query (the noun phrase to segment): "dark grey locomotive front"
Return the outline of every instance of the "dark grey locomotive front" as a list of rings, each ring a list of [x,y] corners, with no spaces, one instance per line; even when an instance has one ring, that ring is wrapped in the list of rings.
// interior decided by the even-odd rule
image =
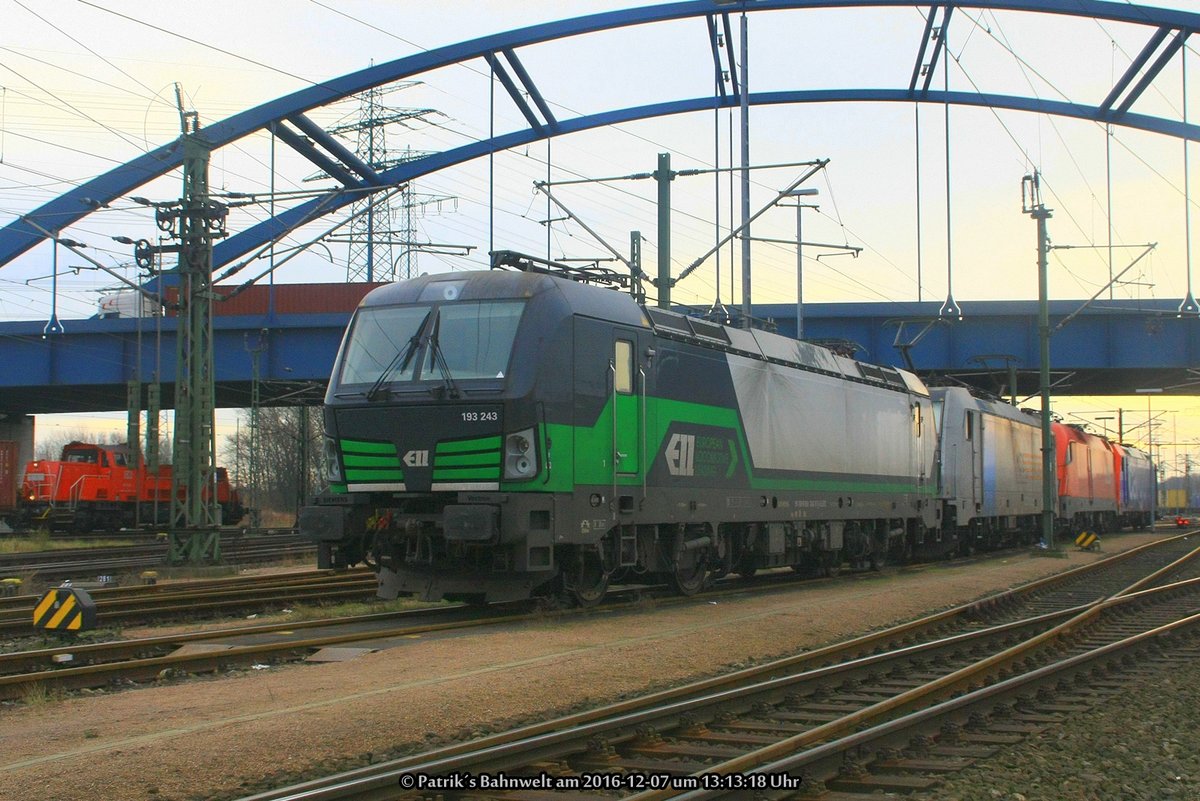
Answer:
[[[531,272],[494,271],[427,276],[372,291],[355,313],[336,362],[325,404],[326,461],[330,491],[301,512],[301,532],[320,545],[323,563],[332,566],[368,561],[379,573],[382,598],[411,593],[425,599],[454,598],[492,601],[525,598],[557,576],[555,543],[578,536],[578,527],[567,524],[572,488],[569,437],[552,437],[557,425],[571,420],[575,402],[572,384],[573,318],[580,313],[641,323],[639,308],[626,296]],[[556,471],[555,452],[563,456]]]

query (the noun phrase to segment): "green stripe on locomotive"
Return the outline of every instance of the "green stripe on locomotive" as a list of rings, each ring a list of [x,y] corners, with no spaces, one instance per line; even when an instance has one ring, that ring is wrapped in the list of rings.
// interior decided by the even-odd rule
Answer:
[[[342,438],[340,443],[343,454],[353,453],[367,455],[372,454],[397,456],[396,445],[390,442],[353,440]]]
[[[715,430],[727,439],[728,459],[716,465],[710,483],[722,488],[755,491],[914,493],[932,497],[936,494],[936,479],[920,484],[900,478],[863,479],[807,477],[783,478],[755,474],[738,411],[730,408],[648,396],[646,400],[645,441],[646,453],[640,455],[638,472],[616,473],[616,486],[637,486],[643,483],[643,471],[658,472],[672,426],[699,426]],[[546,459],[545,439],[551,440],[549,477],[543,460],[541,478],[530,482],[503,482],[500,489],[515,492],[572,492],[576,486],[611,486],[614,482],[610,453],[612,449],[612,402],[610,398],[591,427],[549,423],[539,427],[541,459]]]
[[[404,478],[402,471],[397,469],[355,469],[347,467],[345,473],[347,482],[364,483],[391,482],[403,482]]]
[[[439,457],[445,454],[452,454],[468,452],[483,452],[498,453],[501,448],[501,436],[490,436],[481,438],[465,440],[458,440],[439,442],[436,447],[436,453]]]
[[[388,456],[366,456],[350,453],[343,453],[343,459],[344,463],[347,468],[389,468],[400,469],[400,464],[399,460],[395,454]]]

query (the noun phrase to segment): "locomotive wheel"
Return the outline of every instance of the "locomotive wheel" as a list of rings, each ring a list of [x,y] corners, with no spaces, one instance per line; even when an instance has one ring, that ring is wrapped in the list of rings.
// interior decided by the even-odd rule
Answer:
[[[692,596],[701,591],[705,585],[708,576],[707,563],[708,548],[688,549],[684,547],[683,538],[676,541],[672,572],[668,575],[668,582],[677,593],[684,596]]]
[[[670,584],[677,593],[684,596],[693,596],[703,589],[707,576],[705,565],[701,562],[690,567],[677,565],[670,577]]]
[[[841,571],[842,561],[842,555],[840,550],[826,552],[822,557],[821,573],[826,577],[836,577]]]
[[[610,575],[604,571],[602,561],[596,551],[581,551],[564,577],[568,600],[579,607],[588,608],[598,605],[603,599],[607,591]]]

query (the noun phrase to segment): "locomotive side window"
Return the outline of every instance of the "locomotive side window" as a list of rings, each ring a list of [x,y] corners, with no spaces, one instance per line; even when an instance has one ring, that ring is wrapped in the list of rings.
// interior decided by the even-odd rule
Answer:
[[[970,411],[965,411],[965,439],[969,441],[973,440],[976,423],[975,414]]]
[[[631,342],[626,340],[616,340],[615,345],[614,357],[615,373],[615,388],[618,393],[630,395],[633,391],[633,346]]]

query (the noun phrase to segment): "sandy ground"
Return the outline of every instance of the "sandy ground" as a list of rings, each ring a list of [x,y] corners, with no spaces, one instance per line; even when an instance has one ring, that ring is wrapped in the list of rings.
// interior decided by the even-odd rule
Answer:
[[[868,575],[797,585],[796,590],[632,612],[601,612],[569,620],[554,616],[500,630],[487,629],[424,639],[341,663],[297,665],[0,708],[0,799],[201,799],[237,797],[308,772],[346,768],[383,755],[416,750],[446,738],[463,737],[553,715],[797,651],[904,620],[1097,559],[1099,555],[1072,551],[1067,559],[1034,558],[1022,552],[969,565],[936,565],[892,575]],[[1110,554],[1146,542],[1152,535],[1107,537],[1105,549]]]

